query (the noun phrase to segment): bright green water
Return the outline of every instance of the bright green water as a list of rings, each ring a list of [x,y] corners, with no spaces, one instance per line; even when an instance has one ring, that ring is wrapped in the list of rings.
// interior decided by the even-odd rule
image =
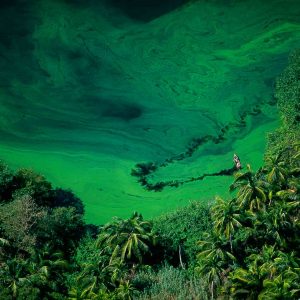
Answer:
[[[156,8],[142,3],[151,0],[132,1],[129,7],[125,0],[81,1],[45,0],[41,1],[3,1],[0,8],[0,102],[1,116],[0,143],[1,157],[14,167],[29,166],[42,173],[56,185],[74,190],[85,202],[88,222],[103,223],[115,215],[124,217],[136,210],[149,217],[196,199],[211,200],[217,194],[228,195],[228,186],[233,178],[224,176],[210,177],[174,188],[168,187],[160,192],[147,191],[129,174],[137,162],[160,162],[185,152],[192,139],[208,135],[217,136],[222,128],[228,124],[228,131],[223,142],[216,144],[209,142],[199,147],[191,156],[171,163],[153,174],[152,181],[181,180],[207,173],[212,173],[231,167],[233,152],[237,152],[243,163],[250,163],[255,169],[261,164],[265,143],[265,134],[277,126],[277,117],[272,94],[275,78],[286,65],[289,51],[300,46],[300,1],[228,1],[191,1],[187,4],[180,5],[182,1],[166,1],[161,8],[156,0]],[[246,126],[238,127],[243,116]],[[251,114],[258,107],[262,113]]]

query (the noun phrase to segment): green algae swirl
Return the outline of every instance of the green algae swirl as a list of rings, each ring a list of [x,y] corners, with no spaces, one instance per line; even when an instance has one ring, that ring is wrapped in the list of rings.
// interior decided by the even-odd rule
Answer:
[[[157,1],[140,1],[139,5],[127,4],[123,1],[15,1],[1,3],[0,52],[1,77],[0,86],[0,157],[16,167],[29,166],[43,173],[54,183],[65,188],[71,188],[85,202],[88,222],[103,223],[115,215],[124,217],[136,209],[148,217],[196,199],[211,200],[217,194],[225,192],[231,180],[230,176],[206,176],[199,180],[194,180],[206,174],[216,174],[232,167],[232,154],[237,151],[243,163],[250,163],[254,168],[261,163],[265,145],[265,134],[277,125],[277,116],[273,92],[275,79],[285,66],[289,51],[300,46],[300,5],[295,1],[177,1],[161,7]],[[176,188],[167,185],[158,193],[144,189],[130,173],[137,163],[153,162],[157,168],[147,178],[150,183],[169,182],[182,183]]]

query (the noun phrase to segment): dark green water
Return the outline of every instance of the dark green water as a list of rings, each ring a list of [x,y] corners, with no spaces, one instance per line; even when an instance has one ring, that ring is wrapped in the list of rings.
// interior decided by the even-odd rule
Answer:
[[[273,97],[274,79],[285,67],[289,51],[300,46],[300,2],[291,0],[273,1],[192,1],[124,0],[82,1],[44,0],[40,1],[2,1],[0,8],[0,111],[0,156],[14,167],[29,166],[41,172],[56,185],[74,190],[85,202],[88,222],[103,223],[115,215],[126,217],[135,209],[149,217],[196,199],[211,200],[217,194],[228,194],[227,190],[232,178],[227,176],[214,176],[175,187],[167,187],[160,192],[146,191],[130,173],[136,163],[153,162],[163,165],[148,178],[152,183],[176,180],[182,181],[232,167],[232,154],[238,153],[243,163],[250,163],[255,169],[261,164],[265,143],[265,134],[277,126],[277,114]],[[213,138],[196,147],[190,156],[183,155],[195,140],[208,135]],[[221,135],[222,139],[216,143],[213,139]],[[163,163],[175,157],[170,164]]]

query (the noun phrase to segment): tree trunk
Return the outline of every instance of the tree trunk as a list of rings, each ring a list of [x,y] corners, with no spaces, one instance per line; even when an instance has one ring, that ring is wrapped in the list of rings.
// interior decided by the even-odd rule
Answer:
[[[181,250],[181,245],[179,245],[179,256],[180,264],[182,268],[183,270],[184,268],[184,266],[182,261]]]

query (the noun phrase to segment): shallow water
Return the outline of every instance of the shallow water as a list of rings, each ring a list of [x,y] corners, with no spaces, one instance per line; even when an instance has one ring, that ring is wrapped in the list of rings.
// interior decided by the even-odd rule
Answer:
[[[243,164],[250,163],[255,169],[261,164],[265,145],[265,134],[277,127],[278,119],[273,93],[275,77],[285,68],[289,51],[300,46],[300,1],[179,1],[136,0],[129,2],[124,0],[82,1],[2,1],[0,9],[0,111],[0,143],[1,157],[14,167],[27,166],[41,172],[56,185],[74,190],[86,204],[86,217],[89,222],[102,223],[114,216],[126,217],[134,210],[141,211],[147,218],[197,199],[210,202],[217,194],[228,196],[228,186],[232,180],[232,176],[213,176],[189,182],[190,178],[218,172],[232,167],[232,158],[234,151],[239,155]],[[177,187],[166,186],[162,191],[147,191],[131,173],[136,163],[153,162],[159,167],[146,179],[152,183],[177,181],[183,183]],[[208,136],[206,142],[196,142]]]

